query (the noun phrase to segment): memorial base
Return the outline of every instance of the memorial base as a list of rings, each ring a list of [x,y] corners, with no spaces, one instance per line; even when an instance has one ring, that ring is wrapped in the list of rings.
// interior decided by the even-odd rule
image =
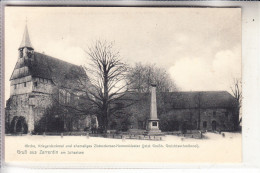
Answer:
[[[145,135],[158,136],[162,136],[165,134],[160,131],[162,130],[157,129],[159,130],[147,130],[145,133]]]
[[[155,136],[163,135],[163,134],[159,128],[159,119],[151,119],[149,120],[148,121],[148,127],[145,133],[147,135],[157,135]]]

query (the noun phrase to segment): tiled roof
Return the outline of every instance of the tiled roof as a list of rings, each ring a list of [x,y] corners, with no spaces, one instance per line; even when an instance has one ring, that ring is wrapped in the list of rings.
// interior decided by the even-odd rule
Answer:
[[[236,101],[234,97],[229,93],[226,91],[194,91],[190,92],[173,92],[157,93],[157,106],[158,108],[162,106],[163,107],[167,109],[183,109],[204,108],[232,108],[236,106]],[[150,98],[150,93],[138,93],[132,92],[126,94],[125,98],[129,98],[126,100],[134,100],[137,104],[141,103],[142,104],[147,104],[147,107],[149,107],[151,101]]]
[[[231,94],[226,91],[198,91],[194,92],[173,92],[166,94],[164,93],[165,100],[168,101],[169,99],[169,105],[170,103],[172,107],[177,109],[180,108],[225,108],[234,107],[235,103],[235,99]]]
[[[10,80],[12,80],[20,78],[27,76],[37,77],[46,79],[53,80],[53,82],[56,82],[61,85],[66,81],[66,78],[74,72],[81,74],[86,76],[84,69],[81,67],[61,60],[47,55],[36,52],[34,52],[32,56],[29,59],[28,57],[20,58],[18,60]]]

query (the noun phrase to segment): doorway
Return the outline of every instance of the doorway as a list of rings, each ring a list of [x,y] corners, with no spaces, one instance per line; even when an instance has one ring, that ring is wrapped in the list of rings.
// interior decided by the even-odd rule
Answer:
[[[11,128],[10,126],[11,133],[18,133],[27,134],[28,132],[28,126],[26,122],[25,117],[21,116],[14,116],[11,122]]]

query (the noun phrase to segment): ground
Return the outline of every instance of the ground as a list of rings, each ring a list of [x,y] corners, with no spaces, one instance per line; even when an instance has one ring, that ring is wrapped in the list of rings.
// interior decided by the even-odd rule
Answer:
[[[241,133],[225,133],[224,138],[222,134],[210,133],[208,132],[204,134],[206,138],[202,139],[197,139],[187,138],[169,135],[165,136],[162,141],[148,140],[126,139],[115,139],[98,137],[76,136],[32,136],[28,135],[24,136],[6,136],[5,141],[5,154],[7,162],[21,161],[30,163],[33,162],[112,162],[180,162],[184,163],[197,162],[215,163],[224,162],[241,162],[242,156],[242,148]]]

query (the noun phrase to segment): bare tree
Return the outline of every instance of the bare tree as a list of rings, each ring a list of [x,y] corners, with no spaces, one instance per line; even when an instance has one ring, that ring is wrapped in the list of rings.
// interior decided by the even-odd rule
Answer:
[[[147,64],[144,65],[140,63],[136,63],[134,67],[130,68],[129,72],[127,76],[129,83],[132,83],[129,87],[131,90],[136,91],[141,93],[148,92],[150,87],[151,83],[156,83],[158,92],[168,92],[177,90],[177,88],[174,82],[170,77],[168,73],[162,68],[156,67],[155,65]]]
[[[117,111],[117,109],[113,104],[117,102],[122,99],[127,90],[126,74],[128,69],[126,64],[121,60],[119,52],[115,48],[113,42],[101,41],[96,41],[94,45],[88,48],[87,53],[90,59],[91,63],[86,66],[85,69],[87,73],[90,77],[91,87],[91,91],[88,87],[88,93],[90,97],[89,98],[96,110],[100,127],[105,133],[108,128],[108,124],[110,115]]]
[[[242,104],[242,84],[241,79],[235,78],[233,81],[233,85],[230,87],[233,95],[235,97],[236,101],[236,105],[235,116],[233,120],[235,128],[235,130],[238,130],[239,125],[242,121],[242,117],[238,117],[240,116],[240,111]]]

